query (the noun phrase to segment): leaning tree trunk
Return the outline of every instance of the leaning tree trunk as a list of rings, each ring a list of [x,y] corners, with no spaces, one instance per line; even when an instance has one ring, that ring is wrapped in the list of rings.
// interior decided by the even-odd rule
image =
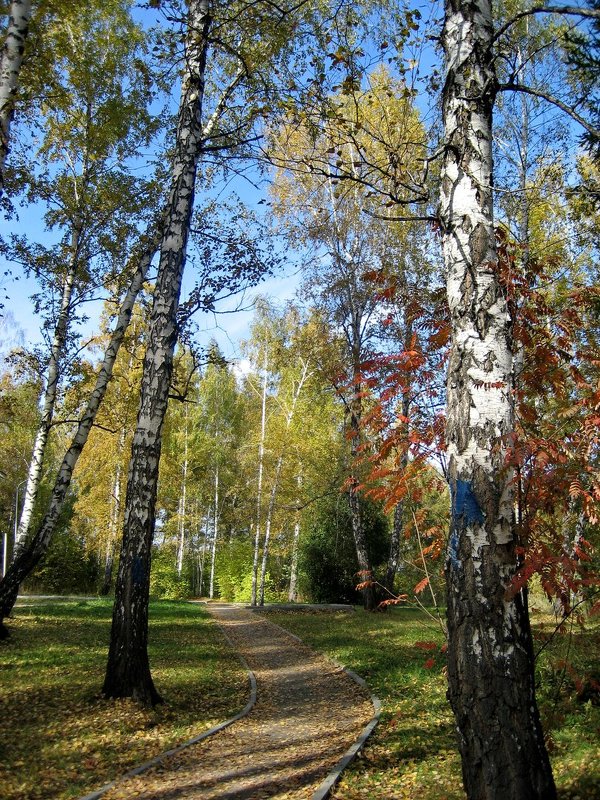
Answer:
[[[161,702],[151,676],[147,649],[151,548],[155,524],[155,510],[162,431],[173,367],[173,356],[178,334],[177,316],[193,202],[197,166],[202,147],[201,116],[210,22],[207,0],[190,0],[188,8],[188,31],[186,39],[186,59],[165,231],[162,239],[157,279],[149,325],[148,342],[143,365],[140,402],[137,423],[133,438],[127,488],[123,538],[116,586],[108,661],[102,692],[108,697],[131,697],[145,703]]]
[[[44,391],[40,423],[35,437],[31,460],[29,464],[23,506],[15,539],[13,559],[17,558],[24,545],[29,528],[42,477],[42,466],[50,432],[52,427],[60,377],[60,364],[64,354],[72,311],[71,304],[79,256],[80,228],[78,224],[73,228],[70,261],[62,288],[61,304],[55,327],[47,369],[46,386]]]
[[[47,512],[35,535],[23,546],[0,583],[0,638],[4,638],[8,633],[1,621],[10,614],[16,600],[21,582],[28,576],[46,552],[49,545],[66,498],[74,468],[85,445],[111,378],[116,359],[131,317],[136,298],[144,282],[148,269],[158,245],[156,232],[154,228],[142,242],[140,251],[137,255],[138,265],[127,292],[122,302],[118,317],[94,387],[69,448],[65,454],[56,479]]]
[[[28,34],[31,15],[31,0],[13,0],[10,6],[9,19],[4,46],[0,58],[0,195],[4,188],[4,169],[9,146],[10,125],[14,111],[15,102],[26,39]]]
[[[452,334],[448,382],[447,436],[452,507],[451,528],[446,563],[449,643],[448,654],[449,698],[457,723],[465,789],[470,800],[552,800],[556,795],[535,699],[532,646],[525,595],[510,590],[517,563],[513,505],[512,474],[505,464],[507,442],[514,428],[512,334],[505,296],[499,284],[492,207],[492,114],[495,79],[490,53],[493,33],[491,0],[446,0],[443,42],[446,55],[446,77],[443,98],[445,145],[441,184],[441,221]]]

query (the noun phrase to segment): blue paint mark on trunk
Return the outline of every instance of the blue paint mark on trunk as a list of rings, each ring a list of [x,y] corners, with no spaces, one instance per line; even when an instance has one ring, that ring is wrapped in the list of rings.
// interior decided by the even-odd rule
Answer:
[[[448,558],[453,568],[456,570],[460,569],[461,565],[460,559],[458,553],[459,537],[455,528],[451,534],[448,545]]]
[[[136,556],[133,563],[132,568],[132,577],[134,585],[138,586],[142,584],[144,579],[145,573],[143,562],[141,556]]]
[[[485,515],[478,502],[470,483],[458,479],[452,495],[452,513],[453,523],[447,551],[449,563],[456,570],[460,569],[461,565],[459,554],[459,529],[465,525],[482,524],[485,520]]]
[[[469,482],[457,480],[453,506],[453,517],[456,518],[462,517],[464,521],[467,525],[474,524],[483,524],[485,517]]]

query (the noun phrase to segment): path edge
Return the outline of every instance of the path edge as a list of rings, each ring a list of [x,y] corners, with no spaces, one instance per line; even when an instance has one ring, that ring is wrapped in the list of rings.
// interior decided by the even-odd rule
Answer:
[[[328,660],[341,669],[356,683],[368,692],[374,709],[374,715],[361,732],[356,740],[341,757],[311,796],[310,800],[326,800],[329,796],[339,781],[344,771],[360,753],[366,742],[377,726],[380,720],[382,708],[381,702],[378,697],[371,692],[365,680],[359,675],[328,655],[316,650],[308,644],[300,637],[277,623],[273,622],[266,615],[261,615],[264,620]]]
[[[257,697],[257,689],[256,678],[245,659],[236,650],[232,641],[218,621],[213,616],[212,618],[220,629],[222,634],[246,671],[250,685],[250,697],[245,707],[233,717],[212,727],[200,734],[175,747],[160,754],[138,766],[124,773],[114,780],[98,789],[78,799],[79,800],[97,800],[123,780],[137,776],[157,765],[162,764],[164,760],[197,743],[219,732],[248,715],[256,703]]]

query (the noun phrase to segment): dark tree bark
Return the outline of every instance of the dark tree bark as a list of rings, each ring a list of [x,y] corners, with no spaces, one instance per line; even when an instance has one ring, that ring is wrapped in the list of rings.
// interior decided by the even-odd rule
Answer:
[[[446,0],[443,40],[446,57],[446,77],[443,98],[445,152],[441,180],[441,219],[452,335],[448,382],[447,436],[452,507],[451,529],[446,564],[449,643],[448,654],[448,695],[457,723],[465,789],[470,800],[552,800],[556,794],[535,698],[532,645],[525,594],[509,590],[517,567],[512,474],[505,466],[507,441],[514,428],[513,389],[513,340],[506,300],[497,277],[497,260],[492,205],[492,117],[495,83],[491,47],[493,39],[491,0]]]
[[[110,644],[103,693],[108,697],[131,697],[147,704],[157,704],[161,699],[153,684],[147,652],[150,567],[162,432],[173,366],[173,356],[178,334],[177,315],[191,217],[193,208],[195,178],[203,140],[201,118],[210,21],[208,3],[203,0],[189,0],[188,11],[185,65],[166,226],[161,245],[157,280],[149,325],[148,343],[143,366],[140,405],[133,440],[127,487],[123,539],[116,585]]]

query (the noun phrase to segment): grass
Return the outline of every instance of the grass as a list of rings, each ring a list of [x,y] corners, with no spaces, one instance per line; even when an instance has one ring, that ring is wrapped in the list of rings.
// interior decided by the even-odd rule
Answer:
[[[0,783],[2,800],[65,800],[83,795],[138,764],[233,715],[248,701],[247,677],[202,607],[183,603],[160,602],[150,605],[150,657],[155,684],[167,702],[151,711],[129,701],[106,701],[99,696],[107,654],[111,607],[110,600],[49,602],[16,609],[11,639],[0,645]],[[442,637],[439,627],[419,610],[398,607],[383,614],[291,614],[277,613],[269,617],[364,677],[383,705],[382,720],[362,756],[345,774],[334,796],[340,800],[413,800],[464,800],[452,718],[445,697],[444,658],[440,651]],[[599,672],[600,622],[583,629],[572,627],[553,639],[538,661],[539,699],[549,748],[561,800],[600,800],[600,706],[577,700],[581,677]],[[546,641],[554,626],[552,618],[536,615],[534,619],[538,647]]]
[[[344,775],[333,797],[343,800],[368,800],[373,797],[391,800],[462,800],[460,761],[456,750],[453,719],[445,698],[444,659],[440,651],[442,637],[439,627],[419,610],[395,608],[384,614],[367,614],[359,610],[354,614],[270,614],[269,618],[298,635],[309,644],[352,669],[366,679],[371,689],[381,699],[383,710],[381,722],[362,755]],[[600,650],[600,624],[596,622],[584,630],[567,630],[553,638],[538,660],[539,702],[560,800],[600,800],[600,706],[576,699],[580,678],[598,671],[598,654]],[[535,634],[538,646],[547,640],[554,627],[552,619],[538,615],[534,618]]]
[[[236,714],[248,700],[248,679],[215,625],[200,606],[162,601],[150,605],[150,659],[155,683],[166,702],[155,709],[146,709],[129,700],[105,700],[99,695],[106,663],[112,601],[100,599],[87,601],[54,602],[15,609],[15,618],[10,621],[11,638],[0,646],[0,783],[2,800],[54,800],[78,797],[114,779],[130,768]]]

